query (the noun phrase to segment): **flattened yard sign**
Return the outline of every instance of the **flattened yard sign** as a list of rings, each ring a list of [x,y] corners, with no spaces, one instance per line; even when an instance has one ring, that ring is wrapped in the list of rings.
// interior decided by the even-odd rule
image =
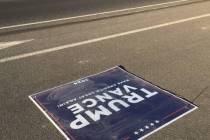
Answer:
[[[29,96],[34,103],[55,126],[63,135],[68,140],[141,140],[165,126],[169,124],[196,109],[197,107],[191,103],[178,97],[173,94],[154,85],[134,75],[119,67],[115,67],[100,73],[69,83]]]

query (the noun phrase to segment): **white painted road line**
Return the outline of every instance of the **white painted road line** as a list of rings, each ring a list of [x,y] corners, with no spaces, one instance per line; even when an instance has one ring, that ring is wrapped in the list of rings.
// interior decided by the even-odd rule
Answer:
[[[19,45],[24,43],[29,42],[35,39],[30,39],[28,40],[24,40],[16,41],[4,42],[0,42],[0,50],[6,49],[14,46]]]
[[[44,21],[29,23],[22,24],[9,26],[1,27],[0,26],[0,30],[15,28],[27,26],[36,25],[55,22],[61,21],[65,21],[73,19],[77,19],[82,18],[96,16],[100,15],[111,14],[121,12],[125,12],[127,11],[140,9],[153,7],[156,6],[162,6],[166,5],[179,3],[191,1],[189,0],[178,0],[176,1],[168,2],[156,4],[144,6],[131,8],[116,10],[112,11],[104,12],[97,13],[84,15],[71,17],[56,19]]]
[[[210,13],[206,14],[205,14],[188,18],[165,23],[152,26],[138,29],[125,32],[114,34],[102,37],[92,39],[79,42],[71,44],[69,44],[52,48],[41,50],[29,53],[27,53],[19,55],[8,57],[0,59],[0,63],[3,63],[11,61],[20,59],[25,58],[42,54],[45,54],[57,51],[62,50],[79,46],[84,45],[101,41],[115,38],[128,35],[137,33],[150,30],[164,27],[177,24],[182,23],[199,19],[203,18],[210,17]]]

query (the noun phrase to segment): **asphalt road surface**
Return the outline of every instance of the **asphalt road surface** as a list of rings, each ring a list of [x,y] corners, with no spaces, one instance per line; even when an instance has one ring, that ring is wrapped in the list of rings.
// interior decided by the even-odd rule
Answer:
[[[109,11],[127,8],[134,7],[149,5],[167,2],[171,2],[176,0],[0,0],[0,26],[12,25],[15,24],[26,23],[36,21],[48,20],[52,19],[61,18],[72,16],[84,15],[89,14]]]
[[[0,36],[0,140],[64,140],[63,136],[54,127],[34,105],[28,98],[28,96],[37,92],[75,80],[85,76],[99,72],[117,65],[122,65],[130,71],[159,86],[171,91],[184,98],[195,103],[200,108],[148,137],[147,140],[209,140],[210,136],[210,49],[210,1],[202,2],[156,10],[105,19],[66,25],[55,27],[19,32],[15,32]]]

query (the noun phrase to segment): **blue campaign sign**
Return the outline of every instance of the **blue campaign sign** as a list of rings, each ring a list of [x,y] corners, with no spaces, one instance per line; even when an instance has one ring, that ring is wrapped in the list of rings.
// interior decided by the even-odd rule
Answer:
[[[68,140],[141,140],[163,127],[167,125],[196,109],[197,107],[191,103],[183,99],[178,97],[173,94],[150,83],[134,75],[119,67],[115,67],[106,71],[69,83],[29,96],[30,98],[35,104],[66,138]]]

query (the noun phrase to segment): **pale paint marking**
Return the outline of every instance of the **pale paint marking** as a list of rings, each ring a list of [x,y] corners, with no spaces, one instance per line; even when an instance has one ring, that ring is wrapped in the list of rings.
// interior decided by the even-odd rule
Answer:
[[[105,12],[103,12],[91,14],[84,15],[71,17],[56,19],[44,21],[36,22],[22,24],[9,26],[1,27],[0,26],[0,30],[15,28],[20,27],[35,25],[43,24],[48,23],[56,22],[61,21],[65,21],[75,19],[90,17],[95,16],[101,15],[110,14],[121,12],[124,12],[132,10],[136,10],[140,9],[153,7],[156,6],[162,6],[166,5],[179,3],[191,1],[189,0],[178,0],[176,1],[168,2],[156,4],[144,6],[139,7],[129,8],[124,9],[116,10]]]
[[[206,26],[203,27],[201,27],[201,30],[208,30],[210,28]]]
[[[24,40],[16,41],[4,42],[0,42],[0,50],[6,49],[12,47],[22,44],[28,42],[32,41],[34,39],[30,39],[28,40]]]
[[[77,62],[80,64],[85,64],[89,62],[89,60],[81,60]]]
[[[3,63],[11,61],[20,59],[25,58],[42,54],[45,54],[57,51],[62,50],[79,46],[88,44],[97,42],[102,41],[119,37],[124,36],[141,32],[150,30],[164,27],[177,24],[182,23],[199,19],[203,18],[210,17],[210,13],[206,14],[205,14],[188,18],[174,21],[165,23],[152,26],[138,29],[125,32],[114,34],[102,37],[92,39],[79,42],[71,44],[69,44],[52,48],[41,50],[29,53],[27,53],[19,55],[8,57],[0,59],[0,63]]]

